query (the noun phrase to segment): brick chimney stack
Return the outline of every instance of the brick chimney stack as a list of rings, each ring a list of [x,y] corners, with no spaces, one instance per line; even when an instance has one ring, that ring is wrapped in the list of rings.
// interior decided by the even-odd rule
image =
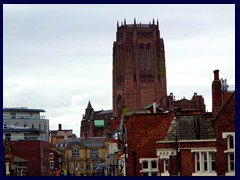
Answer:
[[[214,80],[219,80],[219,70],[214,70]]]
[[[61,131],[62,129],[62,125],[60,124],[58,124],[58,130]]]
[[[212,111],[214,118],[215,118],[221,109],[222,107],[222,97],[221,82],[219,78],[219,70],[215,70],[213,71],[214,73],[214,81],[212,83]]]

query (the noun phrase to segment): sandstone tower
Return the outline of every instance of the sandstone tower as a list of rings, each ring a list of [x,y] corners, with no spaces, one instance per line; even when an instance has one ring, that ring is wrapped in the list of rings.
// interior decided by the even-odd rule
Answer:
[[[117,115],[121,114],[123,105],[126,105],[128,110],[137,110],[142,108],[147,105],[152,104],[153,100],[158,100],[162,97],[167,96],[166,74],[165,59],[164,42],[160,35],[158,19],[155,25],[154,19],[148,24],[137,24],[135,18],[133,24],[126,24],[126,19],[120,26],[117,22],[117,27],[116,40],[113,44],[113,115]]]

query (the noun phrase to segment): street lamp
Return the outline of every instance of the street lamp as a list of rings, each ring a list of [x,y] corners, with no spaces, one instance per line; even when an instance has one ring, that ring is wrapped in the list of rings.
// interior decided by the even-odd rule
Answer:
[[[124,161],[122,159],[119,164],[120,169],[119,167],[120,171],[120,176],[123,176],[123,171],[122,173],[124,165]]]
[[[107,168],[106,166],[107,170],[107,176],[110,176],[111,174],[110,164],[109,161],[110,163],[109,159],[110,157],[108,152],[107,155]]]
[[[177,120],[175,116],[174,117],[171,123],[172,123],[172,124],[175,128],[175,140],[176,154],[177,162],[176,171],[177,177],[179,174],[179,159],[178,144],[178,126],[179,122]]]

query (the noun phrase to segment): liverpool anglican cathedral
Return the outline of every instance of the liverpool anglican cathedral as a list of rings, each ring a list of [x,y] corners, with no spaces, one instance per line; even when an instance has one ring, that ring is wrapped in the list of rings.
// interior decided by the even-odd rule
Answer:
[[[116,39],[113,43],[112,98],[113,106],[113,110],[101,110],[95,112],[89,100],[85,113],[81,122],[81,138],[94,137],[102,137],[107,147],[105,163],[107,168],[106,175],[139,176],[216,176],[235,175],[235,88],[226,84],[227,80],[219,77],[219,70],[213,70],[213,83],[208,85],[212,87],[212,112],[206,112],[204,98],[195,92],[190,100],[184,98],[176,101],[173,93],[167,94],[167,84],[164,41],[160,33],[159,22],[154,20],[147,24],[137,23],[135,18],[133,24],[127,24],[125,18],[121,25],[117,21],[117,26]],[[118,165],[117,170],[113,171],[113,163],[114,157]]]
[[[4,169],[3,174],[7,176],[92,176],[235,176],[235,87],[227,85],[226,79],[220,78],[220,70],[213,68],[212,84],[210,84],[212,97],[212,112],[206,112],[204,97],[194,92],[192,98],[176,100],[173,93],[167,93],[167,83],[164,40],[161,36],[159,21],[154,19],[147,24],[137,23],[135,18],[132,24],[127,24],[126,20],[117,25],[116,39],[113,43],[112,76],[112,100],[113,108],[109,110],[95,110],[90,101],[86,102],[87,106],[80,123],[80,138],[73,134],[71,129],[63,129],[61,124],[58,124],[58,130],[49,130],[49,120],[41,114],[46,111],[42,109],[14,108],[3,108]]]
[[[164,40],[160,35],[159,24],[158,20],[148,24],[137,24],[135,18],[133,24],[126,24],[126,19],[120,26],[117,22],[117,27],[116,40],[113,44],[113,85],[113,110],[106,110],[94,111],[90,101],[88,103],[85,114],[83,117],[81,124],[81,137],[86,136],[107,136],[112,133],[112,129],[111,129],[113,121],[109,120],[121,116],[123,111],[123,107],[126,107],[128,114],[146,110],[152,106],[155,101],[158,110],[163,111],[170,110],[168,111],[173,111],[175,107],[205,112],[205,106],[203,97],[194,93],[192,100],[183,99],[178,101],[174,99],[173,93],[167,94],[167,84],[165,60]]]

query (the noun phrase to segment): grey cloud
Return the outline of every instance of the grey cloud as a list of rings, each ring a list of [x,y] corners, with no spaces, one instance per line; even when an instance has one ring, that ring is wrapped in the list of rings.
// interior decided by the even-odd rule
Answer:
[[[89,100],[90,100],[95,110],[112,108],[112,45],[116,38],[117,20],[121,24],[125,17],[127,24],[133,23],[135,18],[138,23],[147,24],[154,19],[159,21],[160,31],[165,43],[168,92],[173,92],[178,99],[184,96],[191,98],[194,92],[202,94],[209,105],[211,83],[214,69],[220,69],[220,76],[228,79],[230,84],[234,84],[235,78],[235,35],[235,5],[173,5],[149,4],[140,5],[132,4],[100,5],[42,5],[28,5],[24,4],[18,5],[4,4],[3,9],[3,79],[3,106],[27,106],[31,108],[42,108],[46,110],[51,122],[50,128],[57,127],[56,123],[69,121],[75,126],[69,128],[79,132],[80,121]]]

